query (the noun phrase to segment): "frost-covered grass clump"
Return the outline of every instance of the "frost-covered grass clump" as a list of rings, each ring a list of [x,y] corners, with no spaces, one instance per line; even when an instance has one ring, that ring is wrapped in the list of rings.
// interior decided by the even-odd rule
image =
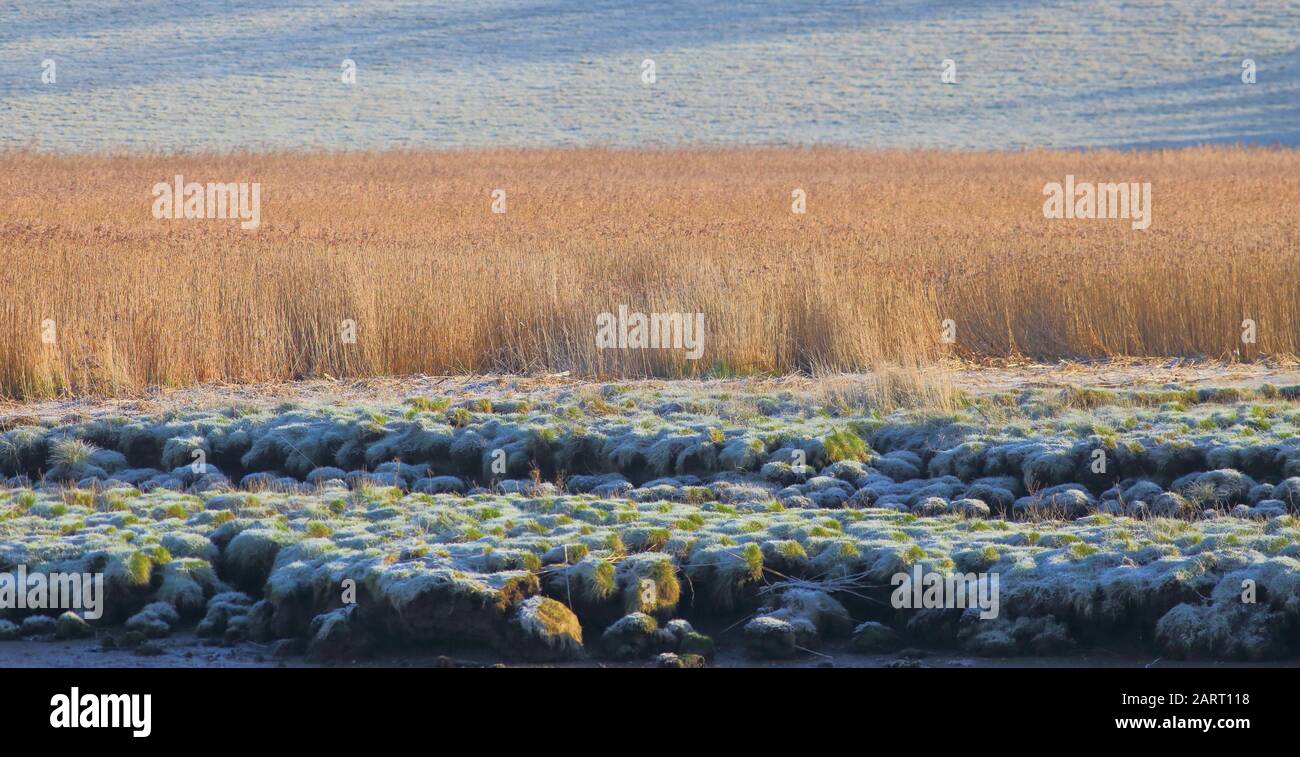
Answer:
[[[1175,657],[1256,658],[1293,654],[1300,615],[1300,445],[1294,392],[1218,395],[1156,390],[1111,394],[1038,391],[1016,398],[976,397],[955,414],[893,413],[823,404],[792,392],[733,394],[631,390],[611,384],[598,391],[484,398],[421,398],[389,407],[306,408],[105,418],[62,424],[12,426],[0,436],[0,462],[9,478],[0,493],[0,571],[104,573],[108,603],[100,630],[119,624],[151,638],[193,622],[201,635],[231,640],[308,639],[307,653],[326,659],[386,645],[487,645],[506,655],[545,660],[595,655],[711,654],[712,644],[685,620],[745,620],[743,638],[758,654],[785,655],[843,636],[864,649],[903,643],[949,645],[985,655],[1052,654],[1116,642],[1147,644]],[[911,610],[890,605],[891,581],[916,567],[942,574],[998,574],[1001,612],[985,621],[960,608]],[[30,613],[7,611],[16,636]]]

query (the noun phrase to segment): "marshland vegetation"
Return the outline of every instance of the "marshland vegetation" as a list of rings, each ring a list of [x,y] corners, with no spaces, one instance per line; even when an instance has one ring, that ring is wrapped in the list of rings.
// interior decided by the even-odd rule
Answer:
[[[910,645],[953,647],[977,656],[1050,655],[1133,643],[1170,657],[1257,660],[1293,656],[1300,581],[1300,385],[1034,389],[957,397],[952,410],[920,407],[885,413],[835,392],[775,388],[639,386],[635,382],[473,395],[413,395],[400,402],[300,405],[4,418],[0,449],[0,573],[105,573],[107,613],[93,624],[36,610],[0,613],[0,639],[97,634],[107,643],[137,647],[192,624],[200,636],[232,643],[251,640],[322,659],[352,659],[382,646],[442,650],[485,645],[510,660],[606,658],[696,665],[715,648],[691,623],[712,619],[734,627],[752,655],[788,657],[844,636],[860,651],[879,654]],[[1001,576],[997,616],[978,620],[960,608],[899,608],[888,603],[892,578],[917,571]],[[1259,587],[1259,602],[1240,601],[1245,580]]]
[[[888,364],[925,367],[941,360],[1128,356],[1204,356],[1242,360],[1300,354],[1300,156],[1293,150],[1206,148],[1167,151],[967,153],[833,149],[740,148],[637,150],[578,149],[62,156],[22,150],[0,151],[0,394],[14,398],[133,392],[149,385],[288,380],[298,377],[565,371],[588,376],[691,376],[858,370]],[[1094,180],[1151,182],[1153,223],[1139,232],[1123,221],[1044,219],[1042,187],[1067,175]],[[150,187],[179,174],[197,180],[262,184],[262,224],[246,232],[235,221],[154,219]],[[703,359],[688,361],[679,351],[596,349],[596,317],[623,305],[640,312],[704,313]],[[794,189],[807,192],[807,212],[790,212]],[[506,190],[506,213],[491,212],[495,189]],[[1245,319],[1256,322],[1256,342],[1241,340]],[[943,320],[954,322],[955,343],[940,340]],[[356,324],[355,343],[340,338],[345,320]]]

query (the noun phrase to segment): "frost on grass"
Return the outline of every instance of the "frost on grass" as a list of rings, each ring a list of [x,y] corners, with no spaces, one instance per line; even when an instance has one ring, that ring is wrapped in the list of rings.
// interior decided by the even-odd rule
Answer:
[[[589,654],[627,659],[712,655],[713,642],[685,619],[723,620],[756,655],[789,656],[844,640],[865,653],[925,642],[987,655],[1060,654],[1109,643],[1142,644],[1169,656],[1247,659],[1293,654],[1300,613],[1300,412],[1295,393],[1217,395],[1162,389],[1110,392],[1084,403],[1040,389],[1011,402],[972,399],[969,408],[945,414],[825,406],[789,391],[752,396],[618,389],[593,399],[570,394],[408,403],[398,407],[328,407],[13,424],[0,434],[0,570],[103,572],[107,599],[105,618],[84,624],[92,632],[122,624],[147,637],[193,622],[202,636],[223,641],[297,639],[318,659],[351,659],[383,645],[476,646],[523,658],[554,661]],[[919,565],[937,573],[993,572],[1001,577],[1001,613],[982,621],[959,608],[911,610],[889,606],[890,577]],[[58,611],[5,611],[0,638],[56,636]],[[1254,605],[1241,601],[1243,580],[1256,586]],[[63,635],[86,632],[75,620],[63,619]],[[203,451],[208,468],[191,468],[193,452]]]
[[[511,640],[510,648],[522,655],[544,660],[553,659],[573,659],[583,656],[582,628],[578,618],[570,609],[560,602],[542,596],[534,596],[520,602],[511,621],[518,635]]]

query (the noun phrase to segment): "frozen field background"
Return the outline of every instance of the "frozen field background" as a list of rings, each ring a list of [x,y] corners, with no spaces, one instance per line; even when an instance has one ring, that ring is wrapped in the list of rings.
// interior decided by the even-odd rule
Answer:
[[[653,3],[593,0],[400,2],[122,2],[111,0],[59,3],[21,1],[0,6],[0,145],[62,150],[121,148],[341,148],[784,143],[834,143],[874,147],[1011,148],[1022,147],[1143,147],[1225,142],[1300,144],[1300,2],[978,2],[954,4],[903,0],[868,2]],[[1242,58],[1256,60],[1259,83],[1245,86],[1240,78]],[[358,64],[356,85],[340,83],[340,62],[348,57]],[[957,61],[958,85],[940,84],[941,60]],[[658,82],[650,88],[641,83],[641,61],[655,60]],[[57,84],[41,83],[41,61],[57,61]]]

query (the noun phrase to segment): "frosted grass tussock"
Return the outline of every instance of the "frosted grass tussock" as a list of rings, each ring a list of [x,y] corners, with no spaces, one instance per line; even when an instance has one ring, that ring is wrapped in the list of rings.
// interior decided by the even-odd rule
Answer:
[[[238,413],[195,411],[164,419],[148,415],[10,428],[0,438],[44,454],[8,456],[0,498],[0,568],[104,573],[107,612],[92,628],[162,636],[195,621],[202,636],[228,641],[293,639],[316,655],[358,655],[379,648],[443,649],[470,643],[512,659],[556,660],[592,654],[644,660],[655,654],[704,654],[714,643],[673,623],[701,621],[737,629],[718,643],[750,642],[756,654],[788,655],[835,644],[869,621],[860,645],[939,644],[981,654],[1030,654],[1140,643],[1162,654],[1236,659],[1292,655],[1300,596],[1300,476],[1294,476],[1300,412],[1292,398],[1238,392],[1231,396],[1139,389],[1089,400],[1082,410],[1051,389],[1027,392],[1015,402],[977,397],[948,414],[829,405],[797,392],[622,389],[613,384],[597,396],[548,391],[472,402],[281,409]],[[891,575],[918,570],[944,575],[997,574],[1001,609],[996,620],[970,620],[960,608],[895,608],[889,602]],[[42,476],[53,449],[91,437],[101,450],[64,459],[58,465],[87,466],[85,479]],[[202,476],[161,466],[171,440],[173,450],[206,449],[213,470]],[[524,441],[516,450],[532,471],[525,479],[492,475],[496,449]],[[629,457],[590,455],[583,470],[563,469],[564,450],[591,442],[591,449],[631,448]],[[739,438],[753,454],[734,469],[691,449],[725,449]],[[259,471],[297,485],[237,490],[233,483]],[[130,468],[89,465],[109,452],[122,456]],[[32,619],[27,635],[53,635],[53,626]],[[288,470],[292,455],[309,451],[312,465]],[[1241,601],[1245,581],[1254,582],[1256,602]],[[277,468],[248,472],[243,460]],[[1190,620],[1213,616],[1203,633]]]

